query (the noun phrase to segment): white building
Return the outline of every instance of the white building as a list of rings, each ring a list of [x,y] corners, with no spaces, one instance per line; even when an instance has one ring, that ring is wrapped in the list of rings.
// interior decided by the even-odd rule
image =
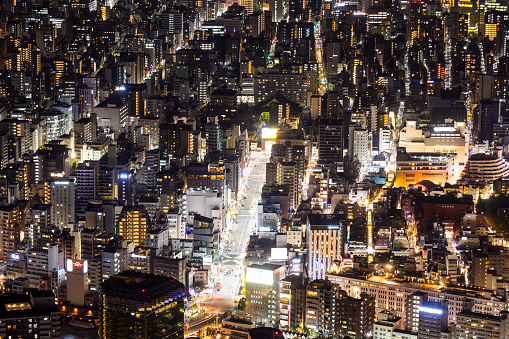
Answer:
[[[68,227],[69,224],[75,222],[75,179],[65,178],[59,178],[50,180],[50,199],[53,206],[51,219],[54,224],[61,229]]]
[[[51,245],[48,249],[40,248],[34,248],[27,250],[26,254],[27,268],[27,274],[34,275],[42,277],[51,277],[51,271],[56,268],[63,267],[64,262],[63,259],[63,252],[59,251],[58,245]]]
[[[77,306],[84,306],[85,300],[85,296],[88,291],[88,260],[73,260],[68,258],[66,261],[67,283],[67,298],[69,301],[70,305]]]
[[[349,153],[351,157],[357,156],[360,163],[364,166],[369,163],[371,150],[369,139],[369,133],[367,129],[363,129],[353,126],[350,127],[349,142]]]
[[[272,205],[268,205],[258,204],[257,207],[257,226],[258,232],[279,232],[281,224],[281,210]]]
[[[109,97],[94,107],[94,112],[97,113],[97,126],[104,132],[108,134],[113,134],[114,138],[122,131],[126,129],[126,124],[129,111],[129,104],[131,103],[124,98],[118,97]]]
[[[51,285],[50,287],[53,292],[57,295],[58,291],[62,284],[65,280],[65,270],[62,266],[61,268],[54,268],[50,273],[50,281]]]
[[[178,210],[171,210],[167,213],[166,218],[166,225],[169,231],[169,238],[172,239],[185,239],[185,225],[182,220],[182,214],[179,213]]]
[[[50,110],[40,114],[40,118],[45,121],[46,131],[46,138],[47,142],[54,140],[65,134],[66,134],[66,119],[65,114],[57,110]]]
[[[112,248],[111,249],[105,250],[101,252],[102,267],[101,268],[103,281],[127,269],[127,256],[126,249]]]
[[[191,221],[190,215],[195,214],[200,214],[200,215],[214,220],[214,230],[218,230],[222,231],[224,228],[224,214],[223,197],[219,192],[212,190],[192,189],[188,189],[186,193],[186,219]]]
[[[67,103],[63,102],[59,102],[59,103],[52,106],[52,109],[54,109],[64,114],[64,123],[63,127],[64,129],[63,134],[69,134],[71,130],[73,127],[73,111],[72,106]]]
[[[238,310],[232,314],[228,317],[222,320],[221,325],[222,323],[221,334],[224,336],[226,336],[232,339],[247,339],[249,335],[249,330],[253,328],[254,324],[250,315],[244,311]]]
[[[307,243],[307,254],[308,270],[311,280],[319,279],[323,279],[326,272],[330,271],[333,262],[341,259],[346,250],[346,238],[347,228],[344,220],[344,216],[340,215],[310,214],[307,219],[307,235],[306,239]]]
[[[128,270],[140,272],[150,274],[152,273],[152,268],[151,270],[153,259],[151,253],[151,249],[146,249],[138,247],[134,252],[129,255],[128,260]]]
[[[379,154],[384,153],[382,152],[390,153],[391,151],[390,143],[391,139],[391,130],[386,127],[384,128],[380,128],[379,131],[379,144],[378,148],[379,150]]]
[[[266,264],[260,265],[254,264],[247,267],[245,280],[246,286],[246,312],[250,314],[254,322],[262,322],[268,326],[274,326],[276,322],[280,307],[279,299],[280,285],[279,281],[285,277],[285,265]]]
[[[393,338],[402,339],[417,339],[419,335],[402,330],[402,318],[392,314],[388,311],[385,310],[378,313],[378,321],[375,322],[373,332],[373,339],[389,339]]]
[[[449,323],[457,323],[457,315],[463,310],[465,301],[471,300],[473,307],[473,312],[495,316],[499,316],[501,312],[507,308],[507,303],[493,296],[491,292],[467,291],[465,289],[448,292],[447,290],[441,291],[439,285],[434,286],[430,285],[416,283],[408,284],[401,284],[391,280],[387,280],[385,277],[377,276],[367,279],[344,276],[332,273],[328,273],[324,275],[341,289],[346,291],[348,295],[354,298],[360,296],[361,293],[367,293],[375,298],[375,304],[377,312],[386,309],[390,309],[396,312],[397,316],[406,317],[406,300],[409,295],[419,292],[424,292],[428,294],[428,301],[435,302],[441,302],[447,300],[448,304]]]
[[[469,135],[465,131],[464,123],[459,123],[444,125],[429,126],[425,128],[418,128],[417,121],[407,121],[406,126],[401,131],[400,136],[399,147],[405,147],[408,153],[431,153],[456,154],[453,169],[453,175],[449,182],[455,183],[459,178],[467,162],[468,156]]]
[[[155,248],[156,252],[156,255],[160,255],[163,251],[163,247],[168,245],[169,237],[169,230],[166,228],[162,229],[149,230],[145,234],[145,247]]]

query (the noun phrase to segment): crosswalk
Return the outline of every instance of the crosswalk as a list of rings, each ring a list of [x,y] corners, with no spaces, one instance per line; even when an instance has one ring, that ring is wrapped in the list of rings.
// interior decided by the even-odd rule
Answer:
[[[241,253],[229,253],[223,255],[222,263],[226,266],[239,266],[244,264],[243,254]]]

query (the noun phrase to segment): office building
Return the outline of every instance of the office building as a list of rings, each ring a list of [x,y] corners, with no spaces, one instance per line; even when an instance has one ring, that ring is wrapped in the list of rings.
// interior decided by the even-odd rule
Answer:
[[[97,191],[97,178],[98,171],[97,167],[88,166],[83,163],[77,166],[76,173],[76,198],[75,209],[76,217],[81,218],[85,217],[86,212],[89,201],[96,199]]]
[[[366,165],[370,159],[371,152],[371,148],[369,144],[368,131],[367,129],[363,129],[355,126],[351,126],[349,130],[349,154],[352,160],[355,156],[362,166]]]
[[[126,127],[127,118],[129,114],[130,101],[123,97],[115,95],[111,95],[94,107],[94,111],[97,115],[97,125],[100,130],[107,134],[111,134],[115,139]]]
[[[342,120],[321,119],[319,123],[318,142],[318,154],[319,160],[325,163],[330,163],[341,162],[343,159],[343,142],[344,128]]]
[[[368,293],[375,298],[378,310],[379,308],[396,310],[398,316],[405,317],[408,309],[407,297],[417,292],[424,292],[428,294],[428,301],[437,302],[448,301],[448,323],[456,323],[457,319],[457,314],[463,310],[465,300],[469,299],[473,301],[473,312],[496,316],[499,316],[501,312],[505,310],[505,302],[498,297],[486,295],[478,290],[465,288],[461,289],[440,289],[438,285],[434,286],[420,283],[413,283],[412,286],[395,283],[389,279],[387,282],[384,278],[379,279],[354,277],[329,272],[325,276],[341,289],[346,291],[349,296],[356,297],[363,293]]]
[[[419,324],[418,331],[419,339],[439,339],[448,337],[448,311],[447,302],[442,303],[432,302],[429,301],[422,304],[419,308]]]
[[[125,271],[117,275],[109,278],[101,286],[101,294],[100,323],[99,330],[100,338],[124,337],[129,338],[141,337],[149,339],[154,338],[161,338],[184,339],[184,306],[185,288],[183,284],[172,278],[164,277],[132,271]]]
[[[333,335],[341,329],[336,327],[336,320],[335,318],[338,314],[337,304],[342,297],[346,297],[345,291],[338,291],[336,286],[327,280],[318,279],[310,282],[306,288],[306,292],[304,322],[304,328],[328,335]]]
[[[403,339],[418,339],[417,333],[413,334],[412,332],[403,330],[402,327],[402,318],[386,310],[383,310],[378,313],[377,320],[374,325],[373,334],[373,339],[390,339],[394,338]]]
[[[265,324],[276,324],[278,320],[278,316],[280,308],[279,298],[280,288],[280,280],[285,276],[285,266],[267,263],[262,265],[254,264],[247,267],[246,274],[246,312],[252,316],[254,322],[261,322]]]
[[[375,317],[375,299],[366,293],[362,293],[356,298],[342,295],[336,302],[335,323],[336,331],[336,335],[343,336],[352,336],[355,338],[366,338],[372,336]]]
[[[74,224],[75,220],[75,179],[66,178],[50,179],[50,202],[53,206],[52,211],[53,213],[51,217],[52,223],[56,225],[60,229],[66,228],[70,224]]]
[[[58,244],[54,244],[46,248],[34,248],[27,250],[26,254],[27,266],[27,273],[31,275],[42,277],[49,277],[52,270],[56,268],[62,268],[64,263],[63,260],[63,253],[59,249]]]
[[[501,123],[501,105],[499,101],[495,101],[490,99],[481,100],[480,106],[479,119],[479,139],[483,141],[487,140],[491,141],[493,137],[493,125],[496,123]]]
[[[132,203],[133,195],[132,197],[133,188],[134,176],[131,171],[119,171],[117,177],[117,197],[119,201],[127,202]]]
[[[453,183],[454,173],[454,164],[456,160],[456,154],[428,153],[408,153],[403,150],[398,151],[396,162],[396,168],[395,187],[407,187],[418,183],[424,180],[428,180],[436,184],[440,184]]]
[[[343,215],[308,214],[307,219],[306,237],[307,245],[307,270],[311,279],[323,279],[326,272],[330,270],[334,261],[340,260],[347,250],[346,246],[347,225]]]

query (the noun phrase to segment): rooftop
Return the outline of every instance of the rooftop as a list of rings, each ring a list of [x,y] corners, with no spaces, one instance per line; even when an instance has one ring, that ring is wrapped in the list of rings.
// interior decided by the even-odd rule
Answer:
[[[125,271],[108,279],[101,284],[103,294],[112,297],[117,297],[145,302],[158,298],[167,294],[171,294],[175,299],[179,297],[184,297],[185,293],[185,286],[180,282],[172,278],[133,271]]]

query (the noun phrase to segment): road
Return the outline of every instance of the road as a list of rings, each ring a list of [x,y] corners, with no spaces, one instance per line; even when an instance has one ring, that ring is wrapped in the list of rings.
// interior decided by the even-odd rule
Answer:
[[[216,292],[215,299],[222,299],[232,303],[232,305],[239,291],[243,279],[245,268],[245,259],[246,251],[250,235],[254,232],[256,220],[256,209],[261,197],[262,188],[265,180],[265,163],[269,160],[266,154],[259,152],[253,152],[250,164],[250,170],[247,179],[241,186],[239,200],[239,207],[236,219],[226,226],[226,244],[219,253],[220,267],[216,281],[221,284],[220,291]],[[211,305],[214,306],[214,300]]]
[[[265,179],[265,165],[268,161],[269,154],[262,152],[252,152],[250,162],[245,179],[240,186],[238,199],[232,212],[232,221],[226,225],[217,263],[217,276],[213,277],[212,288],[207,288],[194,302],[206,307],[207,311],[203,317],[189,323],[186,332],[186,336],[191,336],[201,328],[213,325],[217,313],[220,317],[226,311],[234,307],[240,288],[243,284],[245,269],[245,261],[246,251],[250,235],[254,232],[256,224],[256,213],[257,205],[261,198],[261,194]],[[220,289],[215,289],[220,283]]]

